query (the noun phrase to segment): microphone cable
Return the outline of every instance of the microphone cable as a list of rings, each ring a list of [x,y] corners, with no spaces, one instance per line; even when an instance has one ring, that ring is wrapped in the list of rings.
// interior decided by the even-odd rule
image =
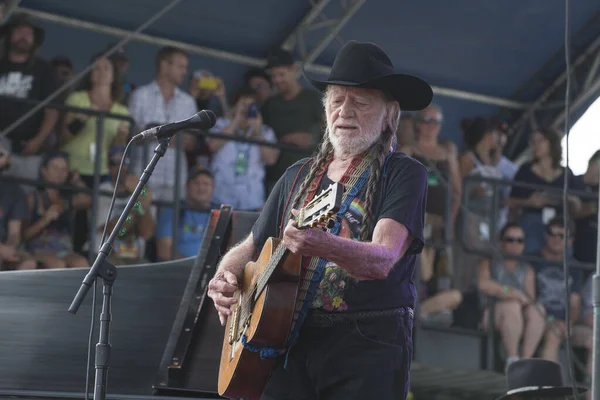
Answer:
[[[571,331],[571,319],[578,316],[571,316],[570,307],[570,285],[571,281],[570,276],[570,269],[568,264],[569,250],[569,240],[571,233],[568,228],[570,221],[568,199],[569,177],[569,148],[570,116],[571,59],[570,50],[570,0],[565,0],[565,15],[564,48],[566,68],[565,105],[564,133],[565,137],[566,153],[563,188],[563,226],[564,230],[563,251],[563,266],[565,283],[565,332],[566,352],[569,376],[573,392],[573,396],[575,399],[579,398],[575,376],[573,361],[573,353]]]
[[[96,277],[93,287],[92,301],[91,322],[88,343],[88,347],[86,367],[86,376],[85,395],[84,400],[89,400],[89,391],[90,375],[92,355],[94,346],[93,343],[96,318],[98,280]],[[109,224],[116,199],[116,197],[121,179],[121,174],[125,160],[129,151],[130,145],[134,142],[132,138],[126,145],[118,170],[115,186],[106,218],[102,235],[99,246],[100,249],[106,240],[107,230]]]

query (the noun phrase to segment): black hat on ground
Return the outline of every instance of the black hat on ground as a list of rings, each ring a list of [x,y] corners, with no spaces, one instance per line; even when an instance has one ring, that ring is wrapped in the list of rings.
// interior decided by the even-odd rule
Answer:
[[[565,396],[572,396],[573,390],[571,386],[566,386],[563,381],[561,366],[554,362],[535,358],[533,359],[524,359],[513,362],[508,366],[506,374],[507,389],[507,393],[495,400],[509,400],[517,398],[545,398],[543,397],[553,398]],[[577,387],[578,393],[581,394],[587,392],[588,388]]]

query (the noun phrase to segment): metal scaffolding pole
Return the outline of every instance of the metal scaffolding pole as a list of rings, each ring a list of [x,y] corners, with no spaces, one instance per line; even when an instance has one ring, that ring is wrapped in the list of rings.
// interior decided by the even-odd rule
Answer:
[[[312,3],[312,7],[311,9],[296,26],[287,38],[286,38],[281,47],[286,50],[292,52],[302,39],[301,38],[305,31],[311,30],[314,25],[314,21],[321,15],[324,9],[332,0],[319,0]],[[304,54],[302,54],[303,58]]]
[[[311,65],[335,38],[341,30],[363,5],[366,0],[355,0],[348,8],[344,10],[344,14],[338,19],[336,24],[331,27],[329,32],[322,38],[316,46],[303,60],[305,65]]]
[[[0,22],[3,22],[8,20],[13,12],[16,10],[19,5],[21,1],[22,0],[9,0],[3,5],[4,9],[4,14],[2,19]]]
[[[597,96],[600,91],[600,78],[597,78],[581,95],[574,100],[572,106],[570,107],[572,110],[576,110],[584,104],[591,98],[594,96]],[[552,126],[556,127],[563,122],[564,122],[566,114],[564,110],[552,121]]]
[[[594,80],[596,77],[598,70],[599,65],[600,67],[600,51],[598,51],[593,63],[589,70],[585,81],[583,87],[585,89],[589,88],[592,84]]]
[[[18,7],[17,11],[38,19],[71,27],[86,30],[119,38],[128,37],[133,41],[162,46],[175,46],[194,54],[252,67],[263,67],[267,64],[265,59],[247,56],[225,51],[141,33],[131,31],[73,18],[27,8]],[[509,108],[523,110],[529,108],[529,104],[515,101],[508,99],[449,88],[432,86],[435,95],[440,96]],[[322,65],[312,64],[306,66],[307,71],[328,76],[331,67]]]
[[[118,50],[119,47],[124,45],[134,36],[138,34],[159,19],[183,0],[170,0],[166,5],[143,23],[134,31],[127,32],[125,35],[120,36],[120,41],[103,54],[109,56]],[[26,120],[45,107],[49,104],[62,93],[70,87],[71,83],[65,83],[60,87],[39,103],[29,110],[10,125],[0,132],[0,137],[5,136]],[[72,82],[77,82],[93,69],[98,60],[88,65],[81,71],[72,78]],[[15,11],[33,16],[28,9],[18,8]]]
[[[509,133],[511,134],[516,131],[525,123],[530,119],[534,112],[542,107],[546,101],[566,80],[566,69],[556,79],[530,106],[512,125]],[[594,40],[572,64],[572,68],[575,69],[587,60],[600,49],[600,36]],[[514,143],[518,142],[518,138],[513,142]]]

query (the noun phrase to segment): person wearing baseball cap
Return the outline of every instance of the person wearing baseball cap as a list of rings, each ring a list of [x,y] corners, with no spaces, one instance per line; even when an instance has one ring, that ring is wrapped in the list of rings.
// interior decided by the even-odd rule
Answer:
[[[268,56],[266,69],[270,76],[272,82],[278,93],[268,99],[261,108],[264,123],[275,131],[277,142],[297,147],[300,152],[282,151],[276,163],[268,168],[266,177],[267,191],[268,193],[288,167],[309,154],[322,137],[323,115],[321,96],[317,91],[305,88],[298,82],[298,68],[291,53],[282,49],[273,50]]]

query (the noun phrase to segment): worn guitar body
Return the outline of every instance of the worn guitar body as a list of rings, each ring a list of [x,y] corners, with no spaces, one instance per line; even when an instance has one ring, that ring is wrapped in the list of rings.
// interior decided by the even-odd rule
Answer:
[[[233,399],[259,400],[275,364],[275,358],[261,359],[259,353],[245,349],[242,343],[242,334],[245,334],[248,343],[253,346],[262,347],[283,348],[289,335],[295,307],[301,268],[301,257],[288,251],[281,259],[268,280],[264,290],[250,303],[251,309],[247,321],[241,321],[244,299],[252,298],[258,282],[279,243],[279,239],[269,238],[263,248],[257,261],[248,263],[245,268],[237,303],[232,308],[232,314],[227,321],[219,372],[218,391],[220,395]]]
[[[255,350],[262,348],[284,349],[291,332],[300,280],[302,258],[288,250],[278,239],[269,238],[264,245],[257,261],[248,263],[245,267],[240,290],[236,294],[238,301],[231,309],[232,313],[227,320],[219,371],[218,389],[219,395],[234,399],[259,400],[263,392],[276,361],[275,356],[261,359],[259,353],[243,347],[242,339],[246,337],[246,343]],[[335,222],[335,215],[341,204],[343,185],[334,182],[299,211],[294,224],[298,229],[313,228],[327,229],[332,227]]]

